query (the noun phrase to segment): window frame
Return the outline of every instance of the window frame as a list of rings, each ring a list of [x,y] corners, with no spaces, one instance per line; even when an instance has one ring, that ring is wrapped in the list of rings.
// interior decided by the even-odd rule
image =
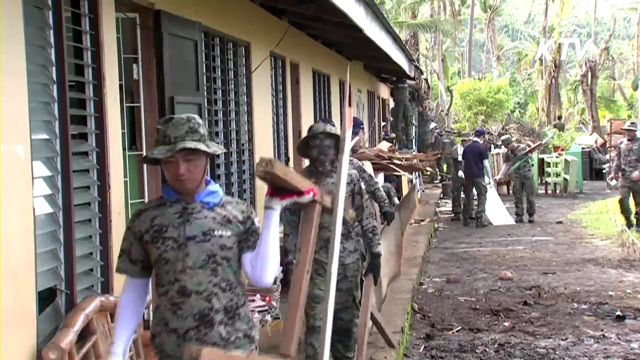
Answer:
[[[313,97],[314,119],[314,124],[322,120],[333,120],[332,115],[331,88],[331,78],[330,74],[321,71],[314,68],[312,68],[312,91]],[[323,83],[326,79],[326,93],[321,92],[322,86],[318,85],[320,79]]]
[[[203,72],[202,76],[203,82],[204,101],[203,106],[203,120],[208,131],[214,131],[209,128],[210,117],[207,113],[207,84],[206,80],[207,74],[206,68],[208,63],[205,57],[206,53],[205,43],[207,34],[213,37],[219,37],[227,41],[235,42],[239,46],[245,47],[247,51],[245,55],[247,73],[245,73],[247,93],[247,113],[248,127],[247,134],[249,138],[250,149],[249,154],[249,158],[250,173],[243,179],[244,175],[237,180],[248,183],[250,195],[248,199],[238,196],[237,197],[255,206],[256,202],[255,154],[255,135],[253,106],[254,102],[253,95],[252,68],[251,56],[252,52],[251,43],[207,26],[201,24],[202,38],[202,58]],[[215,156],[211,162],[210,171],[210,177],[215,178],[215,169],[218,164],[222,164],[225,167],[229,165],[229,158],[231,150],[227,144],[221,143],[227,151],[225,153]],[[220,184],[223,188],[228,196],[236,196],[233,191],[225,186],[229,182],[225,180],[225,182]],[[230,120],[228,105],[223,116],[228,122]],[[223,95],[223,99],[228,99],[228,87],[225,86],[227,93]],[[227,177],[227,172],[225,169],[223,176]],[[217,141],[212,136],[211,141]]]
[[[287,79],[287,58],[272,51],[270,54],[272,96],[272,119],[273,143],[274,157],[289,167],[290,162],[289,145],[289,134],[288,123],[289,119],[288,104]],[[281,69],[280,73],[274,73],[273,60],[281,63]],[[273,83],[275,76],[278,76],[282,92],[277,94],[278,86]],[[283,101],[282,113],[278,112],[278,108],[273,108],[279,101]],[[278,133],[281,127],[284,134]]]

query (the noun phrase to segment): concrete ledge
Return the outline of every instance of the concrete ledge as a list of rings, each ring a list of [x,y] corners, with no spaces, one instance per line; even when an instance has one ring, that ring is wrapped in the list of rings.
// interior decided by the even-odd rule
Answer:
[[[407,322],[410,326],[411,312],[411,305],[416,284],[422,276],[423,264],[427,249],[429,248],[436,223],[436,202],[439,197],[440,187],[427,187],[423,192],[421,201],[414,215],[414,219],[425,219],[429,220],[421,224],[409,225],[405,234],[401,276],[391,284],[389,292],[392,296],[388,296],[383,306],[381,313],[391,335],[398,340],[398,346],[396,350],[388,348],[379,333],[373,328],[368,345],[368,359],[381,360],[387,360],[396,359],[397,354],[402,359],[409,329],[404,329]]]

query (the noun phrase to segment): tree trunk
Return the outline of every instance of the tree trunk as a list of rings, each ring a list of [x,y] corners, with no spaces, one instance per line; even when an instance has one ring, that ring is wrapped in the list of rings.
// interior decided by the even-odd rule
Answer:
[[[439,100],[440,108],[444,110],[447,108],[447,101],[446,84],[449,79],[445,79],[443,58],[442,43],[442,35],[440,30],[436,30],[436,40],[435,44],[436,48],[436,57],[437,64],[436,68],[438,80],[439,96]],[[441,18],[443,9],[441,5],[441,1],[437,0],[436,7],[437,5],[437,17]]]
[[[538,117],[539,121],[538,126],[539,130],[542,130],[546,121],[547,117],[546,113],[548,96],[547,91],[548,89],[546,79],[546,60],[542,56],[538,61],[538,86],[540,90],[538,96]],[[549,0],[545,0],[543,21],[542,26],[542,37],[541,41],[545,44],[547,39],[548,19]]]
[[[639,6],[637,14],[637,21],[636,34],[635,65],[635,73],[636,73],[640,72],[640,6]]]
[[[468,46],[467,55],[467,75],[470,79],[472,77],[473,51],[473,36],[475,21],[474,16],[475,4],[475,0],[471,0],[470,18],[469,23],[469,30],[468,41],[467,48]],[[638,28],[640,29],[640,21]]]
[[[594,45],[598,46],[597,45],[597,32],[596,28],[597,24],[597,0],[594,0],[593,16],[592,25],[592,37]]]

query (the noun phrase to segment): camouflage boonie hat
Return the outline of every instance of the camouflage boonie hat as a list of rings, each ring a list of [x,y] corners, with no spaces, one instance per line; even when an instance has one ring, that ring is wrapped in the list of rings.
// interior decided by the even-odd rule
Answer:
[[[512,137],[509,135],[505,135],[501,137],[500,140],[503,146],[506,146],[512,143],[513,141]]]
[[[638,130],[638,126],[636,121],[632,120],[631,121],[627,121],[623,127],[621,129],[623,130],[636,131]]]
[[[143,162],[150,165],[160,165],[160,160],[172,156],[177,152],[184,149],[200,150],[211,155],[215,155],[220,154],[226,151],[222,146],[208,139],[207,131],[202,120],[198,115],[190,114],[184,114],[182,115],[173,115],[162,118],[157,127],[157,135],[154,149],[144,157]]]
[[[323,133],[331,135],[335,137],[339,143],[341,136],[338,130],[332,122],[326,121],[320,121],[310,126],[306,136],[300,140],[297,146],[297,151],[300,156],[308,159],[308,155],[310,148],[310,141],[315,135]]]

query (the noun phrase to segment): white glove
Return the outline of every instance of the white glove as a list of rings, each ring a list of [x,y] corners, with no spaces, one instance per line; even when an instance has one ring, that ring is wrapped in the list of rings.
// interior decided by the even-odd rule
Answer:
[[[110,353],[108,357],[108,360],[126,360],[126,357],[123,355],[119,355],[112,353]]]
[[[636,171],[632,173],[632,180],[636,181],[639,180],[640,180],[640,171]]]
[[[462,170],[459,170],[457,175],[459,175],[457,176],[463,179],[465,178],[464,173]]]
[[[492,182],[490,178],[485,176],[484,181],[485,181],[485,185],[489,187],[490,186],[492,186]]]
[[[318,189],[314,187],[306,190],[302,193],[293,192],[277,188],[269,187],[266,194],[265,203],[265,208],[270,208],[276,210],[281,210],[285,206],[292,203],[308,203],[314,200],[318,194]]]

